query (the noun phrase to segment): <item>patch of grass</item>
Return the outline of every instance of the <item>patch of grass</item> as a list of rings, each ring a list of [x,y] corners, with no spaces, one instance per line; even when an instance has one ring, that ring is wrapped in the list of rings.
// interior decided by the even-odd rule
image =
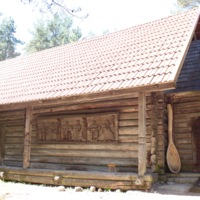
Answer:
[[[111,192],[111,189],[109,188],[107,188],[103,191],[107,192]]]

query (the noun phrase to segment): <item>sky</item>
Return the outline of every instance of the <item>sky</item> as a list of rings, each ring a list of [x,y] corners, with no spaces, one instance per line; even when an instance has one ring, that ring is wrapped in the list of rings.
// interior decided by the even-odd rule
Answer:
[[[63,0],[72,8],[81,7],[83,13],[87,13],[90,15],[85,19],[81,20],[76,18],[73,19],[75,26],[79,26],[82,31],[84,37],[90,32],[92,32],[96,35],[100,35],[107,30],[111,32],[131,27],[139,24],[144,23],[165,17],[171,15],[171,12],[177,0],[114,0]],[[31,5],[26,5],[22,4],[20,0],[0,0],[0,13],[3,13],[3,17],[7,16],[11,16],[15,21],[17,28],[16,32],[16,37],[24,42],[28,42],[31,38],[30,31],[33,30],[33,24],[36,19],[42,17],[40,13]]]

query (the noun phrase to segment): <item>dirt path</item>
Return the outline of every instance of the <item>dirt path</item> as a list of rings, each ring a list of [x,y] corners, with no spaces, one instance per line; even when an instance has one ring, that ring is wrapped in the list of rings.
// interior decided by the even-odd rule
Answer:
[[[148,198],[148,200],[163,200],[167,200],[172,197],[176,197],[176,200],[196,200],[200,198],[200,193],[196,194],[192,193],[188,193],[188,189],[192,186],[188,184],[169,184],[159,185],[155,187],[152,191],[148,192],[135,191],[119,192],[114,191],[112,192],[90,192],[89,190],[85,190],[82,192],[75,192],[73,188],[68,188],[64,191],[58,191],[58,187],[48,187],[40,185],[31,185],[18,183],[6,182],[0,181],[0,200],[31,200],[35,199],[52,200],[63,200],[70,199],[74,200],[78,199],[83,200],[108,200],[112,199],[117,200],[132,200],[135,198],[139,199],[143,199]]]

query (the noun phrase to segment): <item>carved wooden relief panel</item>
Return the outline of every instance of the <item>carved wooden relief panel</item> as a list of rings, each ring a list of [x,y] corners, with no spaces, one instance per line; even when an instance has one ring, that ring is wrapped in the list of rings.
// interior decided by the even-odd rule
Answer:
[[[64,142],[68,143],[73,142],[103,142],[108,141],[106,142],[118,141],[118,116],[116,113],[106,114],[93,115],[71,116],[51,118],[46,119],[42,118],[37,120],[37,142]]]

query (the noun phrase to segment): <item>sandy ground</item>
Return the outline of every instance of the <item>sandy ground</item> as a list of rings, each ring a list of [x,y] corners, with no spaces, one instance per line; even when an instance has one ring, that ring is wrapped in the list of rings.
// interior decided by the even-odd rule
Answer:
[[[0,200],[31,200],[35,199],[54,200],[63,200],[70,199],[74,200],[78,199],[85,200],[108,200],[112,199],[117,200],[124,200],[143,199],[148,198],[148,200],[168,200],[168,198],[174,197],[178,200],[195,200],[200,199],[200,193],[189,193],[188,190],[193,185],[189,184],[160,184],[155,186],[152,190],[148,192],[134,191],[118,192],[114,191],[110,192],[90,192],[89,189],[86,189],[82,192],[75,192],[73,188],[68,188],[64,191],[58,191],[58,187],[50,187],[39,185],[33,185],[17,183],[7,182],[0,181]]]

